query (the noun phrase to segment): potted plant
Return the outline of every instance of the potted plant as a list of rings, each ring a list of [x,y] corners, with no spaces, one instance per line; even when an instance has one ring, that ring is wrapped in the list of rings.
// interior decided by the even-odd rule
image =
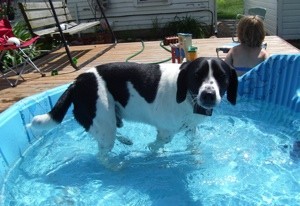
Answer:
[[[13,6],[12,7],[12,3],[11,0],[8,0],[4,1],[0,1],[0,18],[7,18],[9,20],[14,20],[15,16],[15,10]]]

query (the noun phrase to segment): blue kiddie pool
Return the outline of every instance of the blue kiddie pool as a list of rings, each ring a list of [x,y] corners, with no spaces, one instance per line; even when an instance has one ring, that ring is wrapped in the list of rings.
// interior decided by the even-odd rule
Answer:
[[[198,126],[195,140],[192,144],[189,136],[183,132],[176,135],[171,143],[167,144],[163,153],[154,155],[146,148],[148,143],[153,141],[156,135],[153,127],[138,123],[124,122],[124,127],[117,131],[132,140],[134,144],[130,147],[116,142],[113,152],[116,159],[124,162],[124,166],[120,170],[112,171],[103,167],[97,159],[97,143],[74,120],[70,110],[63,123],[53,130],[40,134],[26,127],[34,115],[48,112],[60,95],[69,85],[65,85],[22,100],[4,112],[0,116],[0,205],[140,205],[298,205],[300,201],[300,55],[274,55],[240,78],[238,103],[234,107],[224,100],[211,117]]]

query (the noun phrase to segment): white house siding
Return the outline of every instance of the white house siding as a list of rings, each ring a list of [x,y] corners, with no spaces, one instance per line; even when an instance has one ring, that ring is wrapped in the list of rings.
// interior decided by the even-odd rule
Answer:
[[[176,15],[181,17],[186,16],[191,16],[209,25],[210,25],[212,21],[214,26],[216,22],[216,5],[215,0],[184,0],[186,1],[178,0],[165,0],[169,2],[163,4],[155,3],[143,6],[136,5],[137,0],[108,0],[107,8],[105,10],[105,14],[112,27],[114,31],[137,29],[142,29],[151,28],[154,26],[154,22],[159,24],[157,26],[163,26],[167,22],[173,20]],[[77,16],[79,20],[87,20],[93,18],[92,12],[88,2],[95,4],[95,1],[79,0],[75,0],[71,1],[68,1],[68,6],[73,14],[73,16]],[[197,11],[195,10],[208,10],[206,11]],[[100,13],[98,11],[97,16],[99,17]],[[187,12],[183,14],[178,14],[182,12]]]
[[[267,33],[271,35],[277,35],[277,0],[263,0],[265,1],[257,0],[244,0],[244,8],[246,12],[249,8],[257,7],[261,7],[266,8],[267,12],[266,11],[266,16],[264,21],[266,30],[267,30]]]
[[[300,0],[267,0],[263,1],[257,0],[244,0],[244,6],[246,10],[252,7],[266,7],[267,11],[265,22],[265,25],[268,33],[272,35],[277,35],[285,39],[300,39]]]
[[[279,36],[281,36],[286,39],[300,39],[300,1],[298,0],[278,0],[278,8],[282,8],[278,11],[278,32]]]

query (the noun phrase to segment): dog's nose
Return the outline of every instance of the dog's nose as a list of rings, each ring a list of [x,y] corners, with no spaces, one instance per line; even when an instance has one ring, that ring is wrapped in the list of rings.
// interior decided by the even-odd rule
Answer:
[[[201,102],[205,104],[206,105],[214,105],[216,101],[216,94],[215,90],[211,89],[206,89],[208,90],[203,91],[201,94],[200,98]]]

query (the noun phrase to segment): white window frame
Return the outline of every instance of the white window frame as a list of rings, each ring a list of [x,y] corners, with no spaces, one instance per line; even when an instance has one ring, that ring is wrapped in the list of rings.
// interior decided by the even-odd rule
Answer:
[[[135,6],[139,7],[150,6],[155,6],[170,5],[172,1],[173,0],[133,0],[135,5]]]

